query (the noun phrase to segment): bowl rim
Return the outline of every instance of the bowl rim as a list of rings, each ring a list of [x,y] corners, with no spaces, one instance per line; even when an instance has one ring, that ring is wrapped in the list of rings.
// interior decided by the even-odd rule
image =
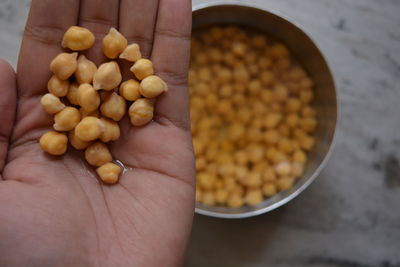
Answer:
[[[192,13],[207,8],[221,6],[232,6],[253,8],[263,12],[269,13],[278,17],[293,25],[311,41],[318,51],[327,66],[328,74],[331,78],[335,95],[336,109],[334,128],[332,139],[327,152],[323,160],[310,177],[298,188],[289,195],[282,199],[268,206],[259,209],[241,213],[224,213],[206,210],[199,208],[196,202],[195,213],[202,215],[218,218],[229,219],[239,219],[252,217],[266,213],[276,209],[284,205],[295,198],[307,188],[316,179],[331,157],[337,141],[338,126],[340,121],[340,105],[338,97],[338,93],[335,79],[328,61],[327,61],[320,48],[308,32],[296,22],[289,18],[289,16],[285,15],[280,11],[269,8],[267,9],[257,4],[251,3],[244,3],[236,0],[231,0],[227,1],[223,0],[217,0],[213,1],[210,1],[203,3],[196,4],[192,6]]]

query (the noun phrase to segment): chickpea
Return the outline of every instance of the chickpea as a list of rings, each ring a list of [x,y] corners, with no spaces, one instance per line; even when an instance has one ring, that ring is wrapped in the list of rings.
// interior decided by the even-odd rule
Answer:
[[[61,155],[65,153],[67,149],[68,139],[66,135],[61,133],[50,131],[41,136],[40,141],[39,141],[41,149],[49,154],[54,155]]]
[[[77,68],[75,72],[75,77],[79,84],[88,83],[92,83],[94,75],[97,70],[97,67],[94,62],[91,61],[87,59],[84,55],[80,55],[78,58],[77,64]]]
[[[279,84],[275,85],[273,93],[274,93],[274,99],[275,99],[280,102],[282,102],[286,101],[288,97],[288,93],[289,93],[287,88],[282,84]]]
[[[279,113],[269,113],[265,118],[265,127],[267,127],[269,129],[277,127],[277,126],[280,122],[282,119],[282,115]]]
[[[310,151],[313,147],[315,143],[315,140],[311,137],[307,135],[303,135],[299,137],[299,143],[301,148],[307,151]]]
[[[208,53],[209,58],[210,62],[217,63],[219,63],[222,59],[222,55],[221,51],[217,48],[213,48],[209,50]]]
[[[205,169],[207,165],[207,162],[205,158],[203,157],[196,157],[195,166],[197,171],[201,171]]]
[[[112,157],[110,152],[109,150],[105,144],[100,142],[96,142],[88,147],[85,151],[85,158],[88,163],[93,166],[98,167],[102,166],[103,165],[112,161]]]
[[[206,205],[210,205],[210,206],[215,204],[215,197],[213,192],[211,191],[205,191],[203,194],[202,199],[202,203]]]
[[[242,42],[234,42],[232,45],[232,50],[233,54],[237,56],[242,57],[246,54],[247,50],[247,45]]]
[[[233,208],[238,208],[244,205],[244,201],[241,195],[237,194],[232,194],[228,196],[227,203],[228,207]]]
[[[293,141],[287,138],[281,138],[278,142],[278,146],[279,150],[287,154],[291,154],[294,150],[294,148]]]
[[[121,174],[121,168],[119,165],[112,163],[107,163],[103,165],[96,169],[96,171],[102,181],[106,184],[111,184],[109,185],[115,184],[118,182],[120,174]]]
[[[90,144],[91,146],[91,142],[84,141],[77,137],[75,133],[75,129],[69,132],[68,136],[70,143],[75,149],[80,150],[86,149]]]
[[[274,196],[277,192],[277,188],[275,184],[274,183],[266,182],[268,183],[264,183],[262,187],[262,191],[263,193],[266,197],[270,197]]]
[[[60,100],[58,97],[52,94],[48,93],[49,94],[45,94],[41,99],[41,105],[42,105],[44,110],[49,114],[54,114],[60,112],[63,108],[64,110],[65,106]]]
[[[81,122],[79,122],[75,129],[75,135],[80,139],[87,142],[92,141],[102,136],[105,130],[105,126],[103,122],[98,118],[90,116],[83,118]]]
[[[70,84],[69,86],[69,81],[60,80],[57,76],[53,75],[48,82],[47,87],[49,92],[54,95],[58,97],[62,97],[67,95]]]
[[[280,176],[285,176],[289,175],[292,171],[292,166],[288,161],[284,161],[279,163],[275,166],[275,172]]]
[[[316,113],[315,109],[309,106],[304,106],[306,107],[303,107],[301,111],[301,115],[304,117],[315,117]]]
[[[307,160],[307,155],[303,151],[299,149],[300,150],[296,150],[293,154],[293,160],[296,162],[303,164],[305,164]]]
[[[235,68],[233,72],[233,78],[235,82],[240,83],[244,83],[244,84],[248,82],[250,77],[249,73],[248,72],[245,67],[241,67],[239,68]]]
[[[103,39],[102,43],[103,51],[105,56],[111,59],[114,59],[118,57],[126,48],[128,44],[127,40],[119,31],[112,27],[109,32]]]
[[[272,64],[272,62],[269,58],[263,57],[261,57],[260,59],[259,57],[258,64],[261,69],[267,69],[271,68]]]
[[[289,51],[284,45],[277,43],[270,47],[270,53],[271,57],[276,58],[288,57],[289,53]]]
[[[267,41],[265,37],[262,35],[254,35],[256,36],[252,37],[251,42],[254,47],[258,48],[262,48],[266,46],[267,45]]]
[[[230,193],[226,190],[224,189],[220,189],[215,192],[215,200],[217,204],[225,204],[228,198],[229,194]]]
[[[308,104],[309,103],[313,100],[314,96],[313,91],[309,89],[310,90],[305,90],[301,91],[299,97],[300,97],[300,101],[304,104]]]
[[[75,128],[75,126],[79,123],[80,119],[80,114],[79,110],[73,107],[65,107],[64,109],[57,113],[54,117],[55,124],[54,122],[53,128],[57,131],[69,131]]]
[[[93,87],[92,85],[86,83],[79,85],[78,92],[78,102],[81,107],[88,112],[93,112],[97,110],[100,104],[100,97],[98,93]]]
[[[262,178],[260,173],[258,172],[253,171],[248,174],[247,178],[242,181],[241,180],[242,184],[243,184],[249,187],[259,187],[262,183]]]
[[[277,180],[276,183],[277,186],[280,191],[285,191],[291,189],[293,186],[295,179],[291,177],[282,177]]]
[[[300,119],[298,115],[296,114],[298,113],[291,113],[286,116],[285,122],[288,127],[292,128],[296,128],[298,126]]]
[[[227,176],[225,177],[223,177],[224,185],[225,187],[224,188],[230,192],[232,192],[235,188],[237,185],[237,183],[233,177]]]
[[[248,155],[245,151],[244,151],[238,150],[240,151],[235,152],[234,157],[235,162],[240,165],[245,165],[249,162]]]
[[[99,119],[103,122],[104,126],[105,126],[104,131],[100,137],[100,140],[105,143],[108,142],[117,140],[120,136],[120,129],[118,123],[112,120],[104,118]]]
[[[126,110],[126,103],[125,99],[114,92],[110,96],[105,99],[100,108],[102,115],[103,115],[116,121],[120,121],[125,114]]]
[[[78,98],[78,92],[79,84],[75,82],[74,82],[70,84],[68,92],[66,96],[71,105],[79,105]]]
[[[91,31],[85,28],[76,26],[71,26],[64,34],[64,36],[62,42],[62,47],[64,48],[68,48],[74,51],[82,51],[90,48],[94,45],[95,39],[95,37]]]
[[[311,89],[314,85],[313,81],[308,77],[304,77],[300,80],[299,84],[302,89]]]
[[[141,98],[137,100],[130,106],[129,110],[129,114],[132,125],[136,126],[140,126],[144,125],[148,123],[152,120],[154,113],[154,101],[149,99],[147,99]]]
[[[217,177],[212,174],[208,172],[199,172],[197,175],[197,181],[200,187],[206,190],[209,190],[214,188],[214,185],[216,181]]]
[[[268,129],[264,134],[264,140],[265,140],[267,144],[274,144],[278,143],[280,136],[278,131],[274,129]]]
[[[124,82],[120,85],[119,90],[120,95],[128,101],[134,101],[140,98],[139,86],[139,82],[133,79],[131,79]]]
[[[273,93],[269,90],[262,90],[261,93],[260,98],[261,96],[262,101],[267,104],[271,103],[274,99],[274,97]]]
[[[245,202],[249,205],[254,206],[262,202],[263,200],[263,195],[261,190],[259,189],[250,189],[252,190],[248,190],[245,196]]]
[[[81,116],[81,120],[86,117],[90,116],[98,118],[100,117],[99,111],[98,110],[92,111],[94,112],[89,112],[82,108],[79,109]]]
[[[55,75],[58,79],[62,80],[66,80],[72,76],[75,72],[77,67],[77,59],[78,53],[74,52],[76,53],[61,53],[54,58],[51,62],[50,65],[50,69]]]
[[[250,162],[254,163],[258,162],[262,160],[264,156],[264,148],[261,146],[256,145],[252,145],[248,147],[248,152],[247,150],[248,156],[248,158]]]
[[[220,92],[221,97],[230,97],[232,95],[233,91],[233,89],[231,85],[227,84],[226,84],[221,87]]]
[[[260,73],[260,81],[263,86],[269,86],[273,83],[274,79],[274,75],[272,74],[273,73],[267,70],[265,70]]]
[[[203,194],[202,190],[200,188],[196,186],[195,196],[196,200],[196,202],[202,202],[202,198]]]
[[[317,124],[317,123],[316,119],[312,118],[302,118],[300,122],[301,128],[307,133],[311,133],[315,131]]]
[[[109,91],[114,89],[118,87],[122,81],[122,77],[119,66],[118,65],[115,61],[111,61],[111,62],[104,63],[100,65],[98,69],[95,73],[93,79],[93,87],[97,90],[101,89]]]
[[[289,112],[298,113],[301,108],[302,105],[299,99],[291,97],[292,98],[288,98],[286,104],[286,110]]]
[[[220,164],[218,170],[218,174],[222,176],[222,177],[227,176],[232,176],[235,172],[235,166],[231,163],[222,163],[224,164]]]
[[[203,67],[199,69],[198,74],[199,81],[207,82],[211,80],[211,73],[209,69],[205,67]]]
[[[261,90],[262,90],[262,86],[260,81],[258,80],[251,80],[249,83],[248,87],[249,91],[250,94],[254,95],[258,95]]]
[[[140,50],[140,48],[138,44],[134,43],[127,46],[124,51],[120,54],[119,58],[124,59],[131,62],[135,62],[141,58],[142,56]]]
[[[145,78],[154,74],[153,64],[150,60],[141,58],[143,59],[141,59],[137,60],[130,69],[130,71],[134,73],[135,77],[139,80],[143,80]]]
[[[140,94],[147,98],[154,98],[158,96],[164,92],[168,91],[168,88],[166,83],[159,77],[155,75],[150,75],[142,80],[139,88]]]
[[[241,166],[237,166],[235,171],[235,176],[237,180],[243,182],[246,178],[248,175],[248,171],[247,167]]]
[[[275,180],[276,180],[276,175],[273,169],[269,166],[266,168],[265,168],[262,175],[263,181],[267,182],[271,182]]]
[[[293,162],[292,164],[292,168],[291,175],[295,177],[300,177],[304,172],[304,165],[298,162]]]

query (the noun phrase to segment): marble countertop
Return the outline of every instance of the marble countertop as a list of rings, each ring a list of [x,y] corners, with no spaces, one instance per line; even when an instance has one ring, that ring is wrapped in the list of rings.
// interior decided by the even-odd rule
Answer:
[[[340,121],[335,149],[329,162],[317,180],[295,200],[273,212],[253,218],[238,220],[223,220],[196,215],[186,263],[187,267],[286,266],[341,266],[345,267],[400,266],[400,31],[400,1],[396,0],[267,0],[243,1],[256,4],[267,9],[279,11],[304,28],[314,39],[328,60],[336,80],[340,104]],[[29,0],[0,0],[0,57],[10,61],[15,67],[23,29],[29,6]],[[193,0],[193,5],[206,1]]]

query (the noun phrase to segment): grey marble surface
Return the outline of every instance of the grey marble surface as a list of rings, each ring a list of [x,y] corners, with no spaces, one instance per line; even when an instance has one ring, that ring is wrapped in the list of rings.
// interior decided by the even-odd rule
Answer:
[[[328,60],[336,80],[341,108],[336,147],[330,161],[318,179],[300,196],[285,206],[273,212],[253,218],[240,220],[225,220],[196,216],[186,262],[187,267],[286,266],[342,266],[347,267],[400,266],[400,14],[400,0],[257,0],[246,2],[281,12],[302,26],[314,39]],[[29,5],[28,0],[0,0],[0,57],[8,60],[15,66],[23,29]],[[194,0],[194,5],[206,1]]]

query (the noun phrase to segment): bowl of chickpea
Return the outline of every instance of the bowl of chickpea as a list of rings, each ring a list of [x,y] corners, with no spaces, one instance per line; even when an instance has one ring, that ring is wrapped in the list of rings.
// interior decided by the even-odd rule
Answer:
[[[193,142],[196,158],[196,212],[208,216],[223,218],[244,218],[259,215],[280,207],[300,194],[316,178],[328,159],[334,141],[337,119],[337,99],[334,81],[326,61],[318,48],[309,36],[297,26],[282,16],[257,7],[234,3],[217,2],[193,6],[193,29],[189,78],[190,108]]]

